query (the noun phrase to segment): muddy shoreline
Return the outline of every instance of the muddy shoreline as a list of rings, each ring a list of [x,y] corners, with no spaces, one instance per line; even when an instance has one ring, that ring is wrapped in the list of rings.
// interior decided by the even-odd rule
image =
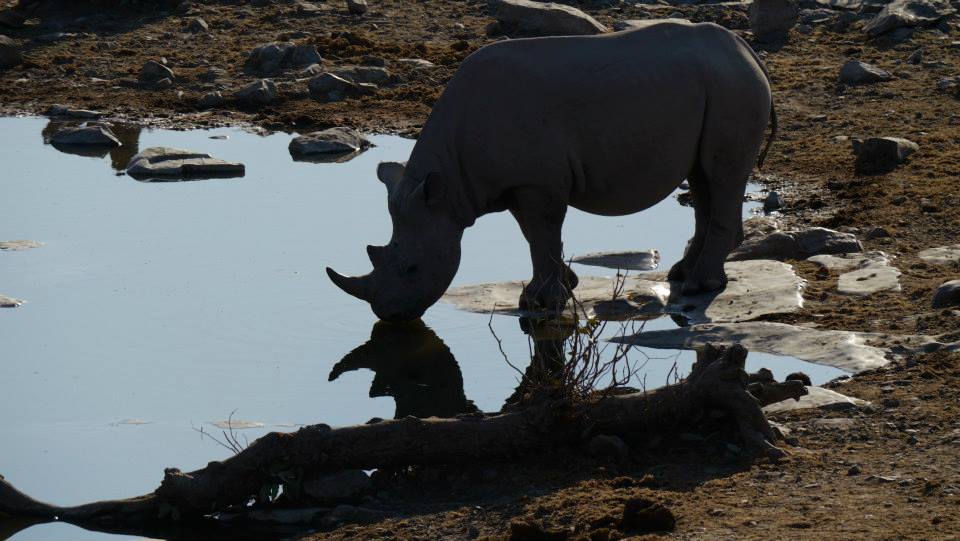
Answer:
[[[634,450],[628,463],[610,465],[574,448],[505,464],[425,468],[393,474],[369,503],[391,518],[312,535],[312,539],[436,539],[513,538],[511,523],[525,522],[558,539],[621,539],[609,518],[631,499],[649,498],[665,504],[679,519],[670,539],[808,539],[955,539],[960,523],[960,427],[960,354],[933,351],[910,356],[828,387],[871,404],[837,411],[807,410],[776,413],[772,419],[790,428],[798,440],[788,460],[776,464],[754,463],[739,451],[692,434]],[[298,133],[336,126],[415,137],[446,82],[468,53],[493,40],[485,1],[376,0],[365,15],[352,15],[338,2],[316,2],[317,11],[304,10],[301,2],[189,2],[185,8],[146,12],[121,7],[108,14],[84,7],[31,13],[22,26],[0,30],[24,46],[24,63],[0,72],[0,114],[45,114],[54,103],[103,112],[106,118],[145,126],[181,129],[225,127]],[[821,226],[856,235],[866,251],[884,251],[900,273],[900,289],[853,297],[837,292],[841,272],[805,261],[790,262],[806,283],[803,308],[791,314],[766,316],[760,320],[838,330],[936,336],[944,342],[960,341],[960,311],[931,306],[939,284],[960,278],[960,264],[935,264],[918,256],[922,250],[956,243],[960,232],[960,111],[956,87],[941,88],[941,81],[960,75],[960,24],[956,16],[897,40],[868,38],[861,29],[865,21],[809,1],[802,7],[828,21],[802,20],[783,43],[761,46],[750,36],[746,5],[584,4],[579,6],[609,28],[623,20],[674,17],[715,22],[743,34],[760,52],[769,68],[781,131],[756,182],[783,195],[783,207],[774,216],[784,230]],[[323,71],[353,66],[386,67],[391,78],[373,93],[324,104],[311,98],[303,66],[286,68],[274,77],[278,97],[267,105],[243,105],[232,94],[258,78],[243,72],[249,52],[259,45],[276,41],[316,46]],[[906,137],[920,146],[905,162],[882,174],[857,173],[851,138]],[[888,70],[892,79],[874,84],[839,84],[839,69],[851,58]],[[137,81],[144,63],[163,59],[177,76],[168,89],[145,89]],[[219,90],[225,101],[216,107],[200,108],[198,99]],[[196,18],[203,18],[207,31],[189,30]]]

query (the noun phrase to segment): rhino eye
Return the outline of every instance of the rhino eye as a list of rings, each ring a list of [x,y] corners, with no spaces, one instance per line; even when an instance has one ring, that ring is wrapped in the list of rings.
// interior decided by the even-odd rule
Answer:
[[[414,264],[409,266],[404,269],[404,274],[413,274],[417,272],[418,270],[418,265]]]

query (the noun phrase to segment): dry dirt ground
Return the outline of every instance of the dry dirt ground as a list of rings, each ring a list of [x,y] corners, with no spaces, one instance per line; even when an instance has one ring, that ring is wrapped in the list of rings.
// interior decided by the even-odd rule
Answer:
[[[647,535],[684,539],[957,539],[960,527],[960,354],[936,352],[913,357],[837,385],[843,393],[869,400],[873,406],[854,411],[827,413],[816,411],[776,415],[796,436],[790,458],[776,464],[749,461],[722,435],[682,435],[674,441],[634,442],[631,460],[619,465],[597,463],[579,449],[554,450],[506,464],[483,464],[382,474],[382,489],[370,504],[388,510],[390,519],[313,535],[312,539],[462,539],[484,537],[523,539],[615,539],[638,533],[620,522],[625,502],[644,497],[663,504],[677,517],[675,530]],[[186,11],[85,10],[82,6],[39,13],[20,29],[3,31],[26,45],[26,63],[0,73],[0,104],[5,112],[42,112],[53,102],[101,110],[145,124],[183,127],[233,124],[297,132],[343,124],[369,131],[415,134],[461,59],[490,40],[484,30],[489,21],[484,2],[453,0],[373,0],[366,16],[353,16],[332,0],[316,15],[301,15],[295,3],[223,1],[195,1]],[[780,121],[780,135],[765,166],[766,182],[785,194],[784,221],[856,232],[867,249],[887,251],[902,272],[903,290],[854,299],[835,293],[836,274],[820,273],[810,264],[797,265],[809,284],[804,311],[779,320],[816,324],[826,328],[940,335],[953,342],[960,338],[960,311],[931,309],[932,292],[944,281],[960,278],[960,268],[927,264],[915,256],[920,249],[954,243],[960,232],[960,103],[952,93],[938,91],[937,80],[960,75],[960,33],[956,19],[936,30],[923,30],[900,44],[870,42],[854,25],[844,33],[818,25],[808,34],[792,32],[785,44],[765,50]],[[315,44],[328,66],[385,62],[397,80],[371,96],[322,105],[308,98],[304,76],[294,71],[276,78],[281,99],[261,109],[242,109],[231,101],[213,111],[199,111],[195,102],[204,91],[236,89],[253,79],[241,73],[246,54],[257,45],[276,40]],[[618,20],[672,16],[713,21],[745,33],[748,20],[742,7],[615,5],[607,8],[585,3],[580,6],[608,26]],[[885,175],[857,176],[849,142],[836,137],[874,135],[907,137],[921,146],[906,164]],[[851,56],[894,72],[895,80],[868,86],[838,88],[837,73],[842,63]],[[130,88],[145,60],[165,58],[178,77],[174,87],[160,92]],[[397,61],[402,58],[424,58],[438,67],[416,71]],[[205,18],[210,32],[195,34],[184,30],[193,17]],[[227,75],[215,83],[201,80],[208,67],[225,68]],[[891,236],[866,240],[867,230],[883,226]],[[910,65],[905,58],[922,48],[924,62]]]

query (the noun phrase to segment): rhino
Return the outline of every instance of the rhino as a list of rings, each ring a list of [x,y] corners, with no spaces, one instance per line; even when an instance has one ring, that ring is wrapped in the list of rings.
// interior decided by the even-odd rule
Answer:
[[[566,36],[507,40],[484,46],[465,59],[436,103],[406,163],[380,163],[376,176],[386,185],[393,230],[389,245],[366,247],[373,269],[367,276],[347,277],[327,267],[329,278],[344,291],[368,302],[381,320],[417,319],[444,294],[459,268],[462,232],[484,214],[508,210],[515,217],[530,248],[533,274],[521,293],[520,308],[528,310],[562,310],[577,284],[577,277],[564,261],[561,231],[568,206],[598,215],[617,216],[639,212],[666,198],[687,178],[693,196],[696,226],[681,260],[669,270],[668,280],[682,282],[683,294],[720,290],[727,282],[723,267],[727,254],[742,241],[742,204],[748,176],[763,160],[776,134],[777,124],[766,68],[751,47],[735,34],[716,24],[666,20],[631,30],[595,36]],[[768,123],[772,133],[760,153]]]

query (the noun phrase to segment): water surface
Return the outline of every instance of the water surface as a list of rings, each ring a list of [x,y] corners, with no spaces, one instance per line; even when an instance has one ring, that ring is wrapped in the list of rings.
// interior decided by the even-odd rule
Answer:
[[[135,148],[84,156],[65,153],[43,143],[44,118],[0,118],[0,150],[2,154],[0,240],[34,239],[45,246],[20,252],[0,252],[0,293],[29,301],[17,309],[0,309],[0,380],[4,389],[0,396],[0,474],[35,498],[64,505],[137,495],[156,488],[165,466],[191,470],[231,454],[193,430],[230,416],[264,425],[240,432],[251,440],[270,430],[294,430],[300,424],[347,425],[422,410],[423,400],[496,411],[517,385],[517,373],[503,361],[487,327],[487,316],[462,312],[440,302],[426,313],[423,327],[406,340],[375,333],[376,320],[367,305],[342,293],[325,277],[325,265],[349,274],[368,271],[365,244],[385,244],[391,234],[384,187],[374,177],[378,161],[405,161],[414,142],[400,137],[372,136],[376,147],[343,164],[294,163],[286,150],[291,134],[262,136],[237,130],[185,131],[127,129],[127,143],[138,140],[139,147],[176,146],[247,164],[245,178],[150,184],[115,174]],[[563,236],[567,255],[603,250],[656,248],[662,252],[662,269],[677,261],[693,228],[692,211],[670,198],[651,210],[624,218],[602,218],[570,209]],[[462,262],[454,285],[530,278],[529,250],[510,214],[502,213],[481,218],[464,236]],[[527,339],[514,318],[498,317],[493,322],[509,357],[522,368],[529,360]],[[751,354],[750,367],[769,366],[779,377],[801,368],[819,382],[841,374],[838,370],[766,355]],[[662,385],[675,361],[683,373],[693,360],[693,353],[652,351],[644,372],[648,386]],[[99,539],[107,536],[56,524],[26,529],[13,539]],[[666,318],[646,324],[648,329],[673,327]],[[580,275],[605,274],[601,268],[578,267]],[[367,344],[369,349],[344,359],[352,350]],[[429,355],[409,355],[426,344]],[[424,377],[431,394],[422,395]]]

